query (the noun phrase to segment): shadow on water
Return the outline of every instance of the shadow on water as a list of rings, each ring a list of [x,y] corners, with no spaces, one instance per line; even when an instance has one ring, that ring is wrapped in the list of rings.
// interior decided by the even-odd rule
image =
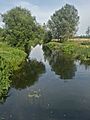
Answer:
[[[48,48],[47,47],[43,47],[44,55],[46,60],[47,59],[48,60],[50,65],[52,69],[53,72],[54,70],[55,74],[60,76],[60,79],[72,79],[75,75],[76,70],[77,72],[76,66],[74,61],[70,56],[64,55],[61,53],[57,51],[52,51]]]
[[[15,72],[12,78],[12,87],[16,88],[17,89],[26,89],[24,88],[29,87],[35,84],[35,82],[37,82],[39,77],[40,77],[41,74],[45,73],[45,67],[43,63],[41,62],[39,62],[35,60],[29,60],[29,61],[24,63],[24,64],[20,70]]]

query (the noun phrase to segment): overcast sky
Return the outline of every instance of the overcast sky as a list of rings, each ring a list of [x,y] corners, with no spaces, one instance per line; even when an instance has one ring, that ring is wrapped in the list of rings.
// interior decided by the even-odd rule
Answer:
[[[11,9],[12,8],[16,6],[20,6],[26,8],[30,10],[33,16],[36,16],[37,21],[40,23],[42,23],[47,22],[50,17],[55,11],[56,10],[60,9],[61,7],[67,3],[75,6],[78,10],[80,18],[80,22],[79,27],[78,34],[85,34],[85,32],[88,26],[90,26],[90,0],[0,0],[0,13],[6,12],[6,11]],[[0,21],[0,25],[2,24]]]

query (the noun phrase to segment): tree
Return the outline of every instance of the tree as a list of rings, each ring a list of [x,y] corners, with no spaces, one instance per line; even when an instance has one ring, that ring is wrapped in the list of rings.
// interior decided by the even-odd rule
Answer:
[[[0,26],[0,41],[2,41],[2,36],[3,30]]]
[[[88,27],[86,31],[86,36],[89,37],[90,37],[90,27]]]
[[[36,37],[35,41],[37,38],[38,42],[44,39],[45,29],[43,28],[44,27],[39,24],[37,24],[37,30],[36,28],[35,39]]]
[[[75,34],[77,30],[77,26],[79,21],[78,11],[77,10],[74,6],[67,4],[59,10],[54,13],[52,17],[51,15],[51,20],[48,21],[48,26],[49,28],[52,32],[53,38],[58,39],[62,41],[62,40],[66,40],[71,37]]]
[[[36,18],[32,16],[30,12],[31,11],[29,11],[25,9],[20,7],[17,7],[12,9],[6,13],[2,15],[3,21],[5,24],[6,37],[5,39],[11,46],[18,47],[22,47],[26,49],[24,50],[28,49],[29,43],[30,40],[34,40],[35,38],[36,36],[37,38],[37,29],[39,28],[35,19]]]
[[[52,35],[51,31],[46,31],[44,37],[44,43],[47,43],[51,41],[52,39]]]

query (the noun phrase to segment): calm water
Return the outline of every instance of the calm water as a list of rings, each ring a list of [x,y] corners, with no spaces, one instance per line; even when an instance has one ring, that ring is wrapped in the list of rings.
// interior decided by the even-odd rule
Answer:
[[[23,65],[22,69],[16,72],[12,79],[13,79],[12,86],[4,103],[0,104],[0,120],[90,120],[90,66],[86,64],[81,64],[81,62],[72,60],[71,57],[62,55],[62,54],[55,51],[50,51],[49,49],[45,48],[42,49],[42,46],[38,45],[34,48],[32,48],[32,50],[29,56],[29,61]]]

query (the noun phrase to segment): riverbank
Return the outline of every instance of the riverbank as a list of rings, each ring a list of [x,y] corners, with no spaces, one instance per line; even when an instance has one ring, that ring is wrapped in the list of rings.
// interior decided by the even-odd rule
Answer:
[[[75,58],[73,59],[78,59],[84,62],[90,61],[90,42],[86,42],[84,41],[80,42],[72,41],[68,41],[63,43],[55,42],[50,42],[44,45],[45,46],[52,50],[54,50],[59,51],[65,53],[63,54],[71,55],[71,57]]]
[[[6,95],[10,86],[11,80],[10,82],[10,77],[13,72],[14,71],[19,69],[21,64],[24,62],[26,55],[27,54],[23,51],[16,48],[9,47],[9,46],[4,43],[0,42],[0,98],[1,98]]]

